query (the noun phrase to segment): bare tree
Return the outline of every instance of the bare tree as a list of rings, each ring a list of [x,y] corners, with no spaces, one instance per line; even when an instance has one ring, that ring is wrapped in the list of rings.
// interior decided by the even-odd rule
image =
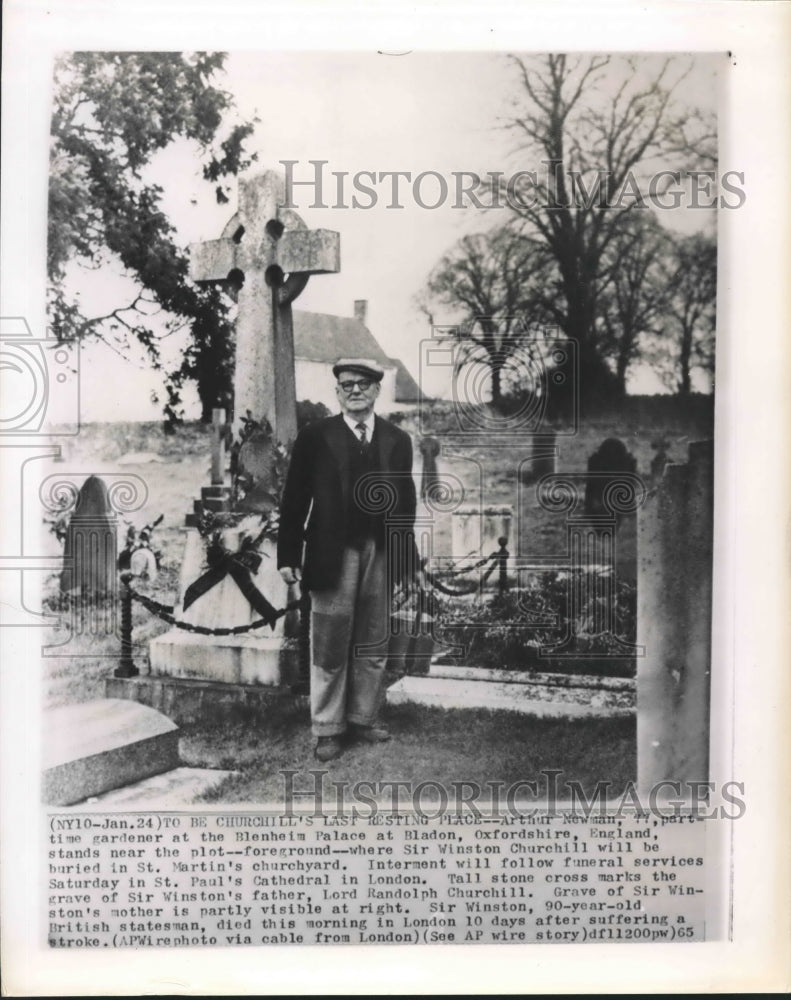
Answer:
[[[462,346],[459,356],[459,365],[469,361],[486,364],[490,368],[492,405],[499,407],[502,401],[504,369],[526,339],[528,327],[544,318],[537,303],[542,294],[549,263],[545,250],[536,242],[523,236],[513,228],[506,226],[490,232],[465,236],[437,264],[427,283],[427,301],[433,305],[442,305],[461,315],[461,321],[454,328],[455,336]],[[424,305],[424,311],[430,312],[429,306]]]
[[[641,359],[647,338],[659,332],[665,320],[669,297],[668,270],[674,250],[672,237],[656,220],[653,214],[631,213],[610,248],[598,305],[599,314],[597,340],[603,357],[607,359],[615,376],[617,393],[626,395],[626,382],[631,366]]]
[[[663,322],[657,334],[650,339],[650,355],[664,383],[681,397],[688,396],[692,390],[692,378],[695,370],[711,377],[714,371],[714,351],[716,316],[717,251],[714,239],[701,232],[675,241],[666,269],[667,296]]]
[[[520,138],[519,150],[528,155],[529,166],[500,193],[531,235],[542,244],[557,269],[559,294],[544,300],[545,307],[568,336],[578,341],[584,396],[599,395],[616,387],[616,375],[609,369],[599,343],[601,296],[610,279],[608,255],[635,212],[647,212],[642,188],[659,169],[686,171],[712,165],[714,132],[709,121],[676,102],[677,87],[690,66],[674,56],[656,65],[642,58],[554,55],[514,60],[521,79],[521,94],[508,125]],[[667,172],[656,193],[671,181]]]

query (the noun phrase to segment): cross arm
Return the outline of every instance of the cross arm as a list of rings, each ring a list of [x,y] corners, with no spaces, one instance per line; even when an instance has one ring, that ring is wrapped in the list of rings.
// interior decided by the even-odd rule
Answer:
[[[190,245],[189,250],[190,265],[189,274],[191,279],[197,281],[219,281],[227,279],[228,275],[237,266],[237,245],[232,239],[226,238],[218,239]]]
[[[284,272],[291,274],[312,274],[335,273],[340,271],[340,234],[334,231],[320,230],[294,230],[284,233],[277,246],[277,262]]]

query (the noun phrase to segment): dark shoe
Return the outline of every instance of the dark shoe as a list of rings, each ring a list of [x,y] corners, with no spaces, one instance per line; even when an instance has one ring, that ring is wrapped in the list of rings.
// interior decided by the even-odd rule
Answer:
[[[315,749],[315,755],[318,760],[322,762],[327,762],[340,757],[343,752],[343,744],[339,736],[325,736],[318,737]]]
[[[379,726],[372,726],[352,725],[349,730],[349,734],[353,741],[375,744],[386,742],[391,739],[391,734],[386,728]]]

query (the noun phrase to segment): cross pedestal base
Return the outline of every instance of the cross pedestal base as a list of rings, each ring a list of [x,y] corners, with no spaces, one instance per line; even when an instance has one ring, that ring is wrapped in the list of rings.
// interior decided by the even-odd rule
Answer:
[[[151,675],[188,678],[238,684],[265,685],[286,685],[298,682],[299,654],[297,639],[286,636],[285,618],[281,616],[274,627],[264,626],[236,635],[209,635],[175,628],[152,640],[149,646]],[[261,614],[253,609],[233,578],[227,575],[191,604],[187,610],[183,610],[184,596],[188,588],[207,571],[206,542],[195,529],[189,529],[187,536],[179,590],[179,600],[174,613],[178,620],[209,629],[235,628],[261,619]],[[250,572],[251,582],[276,610],[285,607],[290,597],[289,590],[278,573],[275,546],[266,539],[260,544],[261,564],[256,573]],[[222,544],[230,552],[237,552],[244,534],[255,536],[260,527],[260,520],[253,515],[236,527],[224,529],[221,534]]]
[[[296,642],[279,636],[258,637],[248,636],[210,636],[198,635],[178,629],[173,629],[151,641],[149,650],[152,675],[209,680],[228,683],[259,685],[276,685],[296,683],[298,676],[298,649],[285,646]]]

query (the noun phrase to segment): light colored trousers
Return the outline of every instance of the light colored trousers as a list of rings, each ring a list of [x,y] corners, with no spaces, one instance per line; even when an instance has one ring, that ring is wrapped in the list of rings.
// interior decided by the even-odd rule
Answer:
[[[313,733],[317,736],[341,735],[348,724],[371,725],[376,721],[383,699],[388,629],[388,576],[384,549],[377,552],[374,541],[368,541],[361,550],[345,548],[340,579],[332,590],[311,591],[311,712]],[[369,655],[357,648],[361,646],[379,646]]]

